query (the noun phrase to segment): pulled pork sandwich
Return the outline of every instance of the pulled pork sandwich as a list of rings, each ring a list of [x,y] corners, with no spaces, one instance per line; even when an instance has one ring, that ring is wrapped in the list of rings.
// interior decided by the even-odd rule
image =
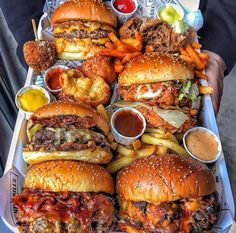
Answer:
[[[109,130],[109,124],[94,110],[87,106],[75,103],[61,102],[54,102],[38,109],[30,118],[27,124],[27,132],[30,143],[25,146],[23,150],[23,157],[26,162],[30,164],[37,163],[48,160],[64,159],[69,160],[71,159],[84,161],[92,163],[105,164],[111,160],[112,156],[109,146],[105,136]]]
[[[113,194],[114,188],[113,180],[107,170],[97,165],[88,164],[84,162],[70,161],[49,161],[31,166],[25,177],[24,189],[21,193],[13,197],[12,201],[18,209],[17,216],[19,227],[21,233],[74,233],[78,232],[91,233],[109,232],[113,224],[113,217],[114,209],[111,198],[107,195]]]
[[[143,41],[143,47],[150,51],[172,53],[176,53],[180,47],[186,47],[190,43],[194,41],[197,35],[195,29],[190,27],[181,33],[176,33],[173,29],[167,22],[157,19],[153,19],[145,17],[134,17],[127,21],[120,27],[119,32],[121,39],[134,38],[136,30],[142,35]]]
[[[53,34],[56,39],[55,42],[57,50],[58,59],[77,60],[83,60],[93,55],[100,50],[100,46],[104,46],[104,45],[109,39],[107,33],[114,32],[117,26],[117,18],[115,14],[108,8],[102,0],[70,0],[72,1],[67,1],[59,6],[52,15],[51,21],[53,26]]]
[[[195,126],[197,122],[196,118],[200,104],[200,100],[198,86],[195,81],[193,70],[186,64],[184,62],[173,56],[161,53],[146,53],[131,60],[120,75],[118,79],[118,92],[125,102],[121,102],[123,106],[127,106],[136,107],[144,116],[150,126],[161,128],[164,130],[172,132],[183,132]]]
[[[119,229],[128,233],[144,233],[157,232],[174,233],[203,232],[212,228],[217,219],[218,213],[218,204],[215,183],[215,177],[209,168],[204,164],[191,158],[172,154],[168,154],[163,156],[153,156],[135,161],[119,173],[117,179],[117,187],[116,187],[120,205],[120,220],[118,224]]]

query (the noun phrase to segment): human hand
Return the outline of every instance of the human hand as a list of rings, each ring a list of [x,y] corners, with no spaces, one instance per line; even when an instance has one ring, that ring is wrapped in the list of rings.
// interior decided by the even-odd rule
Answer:
[[[215,114],[217,114],[219,110],[221,99],[223,91],[223,86],[224,72],[226,68],[225,62],[223,60],[219,55],[213,52],[206,50],[202,51],[208,53],[209,57],[208,63],[208,67],[206,69],[206,73],[208,77],[208,85],[212,87],[213,87],[214,91],[212,95],[211,93],[211,97]]]

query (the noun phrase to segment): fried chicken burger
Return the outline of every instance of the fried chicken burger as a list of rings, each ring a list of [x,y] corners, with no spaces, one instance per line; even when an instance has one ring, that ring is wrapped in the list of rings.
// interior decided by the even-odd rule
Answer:
[[[112,153],[110,152],[110,148],[105,136],[109,130],[109,125],[96,111],[89,107],[81,104],[66,102],[54,102],[40,108],[32,115],[27,124],[27,132],[29,140],[29,144],[26,145],[23,150],[23,157],[26,162],[30,164],[37,163],[48,160],[64,159],[69,160],[71,159],[84,161],[92,163],[105,164],[109,162],[112,157]]]
[[[167,131],[181,133],[195,126],[197,122],[196,117],[200,103],[198,87],[194,79],[194,74],[192,69],[188,65],[181,61],[176,57],[161,53],[146,53],[131,60],[126,66],[124,70],[120,75],[118,81],[119,86],[118,91],[120,95],[124,100],[123,105],[131,105],[139,110],[145,117],[149,125],[153,127],[157,127]]]
[[[70,233],[83,232],[90,233],[109,232],[113,224],[113,217],[114,209],[111,198],[108,196],[113,194],[114,188],[113,180],[107,170],[97,165],[88,164],[84,162],[72,161],[49,161],[31,166],[26,175],[23,192],[13,197],[12,201],[18,209],[17,216],[20,233]]]
[[[204,164],[191,158],[172,154],[168,154],[163,156],[153,156],[135,161],[121,171],[118,175],[116,188],[120,205],[120,219],[118,226],[121,231],[129,233],[150,233],[158,232],[173,233],[204,232],[212,228],[217,219],[218,214],[218,204],[215,183],[215,177],[209,168]]]
[[[94,55],[109,39],[107,33],[114,32],[117,26],[117,18],[115,14],[108,8],[102,0],[70,0],[62,4],[56,9],[52,15],[51,21],[53,26],[53,34],[56,39],[55,41],[58,57],[59,59],[76,60],[83,60]]]

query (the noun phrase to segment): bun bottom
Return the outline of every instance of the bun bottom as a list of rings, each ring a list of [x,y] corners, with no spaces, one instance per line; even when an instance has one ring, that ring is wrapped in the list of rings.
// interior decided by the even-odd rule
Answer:
[[[101,149],[103,148],[96,147],[96,149],[95,150],[87,149],[79,151],[23,151],[23,159],[24,159],[26,163],[31,164],[41,163],[41,162],[53,160],[75,160],[82,161],[94,164],[106,164],[112,159],[112,155],[111,152]]]

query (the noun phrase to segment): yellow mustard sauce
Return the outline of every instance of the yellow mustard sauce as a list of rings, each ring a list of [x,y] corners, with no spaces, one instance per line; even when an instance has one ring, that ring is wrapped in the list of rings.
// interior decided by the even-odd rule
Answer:
[[[21,108],[25,111],[29,112],[33,112],[37,110],[40,107],[46,104],[47,104],[48,100],[46,96],[45,96],[43,92],[37,89],[31,89],[29,90],[28,90],[22,94],[17,98]]]
[[[199,131],[194,131],[189,134],[186,139],[186,144],[191,153],[200,159],[206,161],[210,161],[214,159],[218,151],[218,144],[214,137],[209,133],[205,131]]]
[[[177,21],[181,19],[181,16],[176,9],[172,6],[165,6],[159,13],[159,17],[164,21],[165,21],[170,24],[175,23],[173,22]]]

